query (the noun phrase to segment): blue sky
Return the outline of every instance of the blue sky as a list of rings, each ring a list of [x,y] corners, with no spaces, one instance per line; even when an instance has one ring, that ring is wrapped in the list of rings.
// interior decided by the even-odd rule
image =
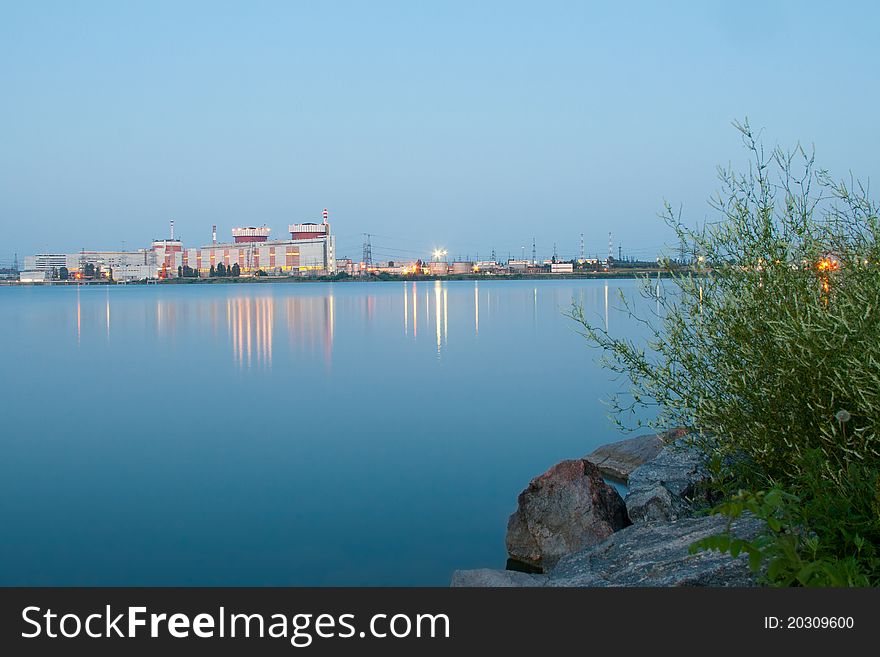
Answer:
[[[212,223],[227,237],[232,226],[267,223],[280,236],[290,221],[315,220],[329,207],[340,253],[360,257],[362,233],[370,232],[379,257],[417,255],[439,245],[455,255],[515,254],[535,236],[539,254],[575,255],[583,231],[588,252],[605,252],[609,229],[627,254],[652,255],[670,236],[657,215],[664,199],[683,206],[684,216],[697,222],[709,214],[706,198],[716,189],[715,165],[744,162],[744,152],[730,121],[747,116],[771,144],[814,143],[820,163],[840,175],[874,176],[879,152],[877,7],[873,3],[739,2],[674,3],[500,2],[0,2],[0,263],[34,251],[137,247],[167,233],[168,219],[175,218],[177,234],[192,246],[208,242]]]

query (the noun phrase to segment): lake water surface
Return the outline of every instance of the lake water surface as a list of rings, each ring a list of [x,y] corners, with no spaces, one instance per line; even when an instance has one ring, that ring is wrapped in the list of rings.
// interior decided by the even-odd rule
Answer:
[[[0,464],[0,585],[447,585],[455,568],[504,567],[506,522],[522,487],[557,460],[582,456],[600,444],[617,438],[601,399],[621,384],[596,365],[596,356],[564,313],[574,299],[584,304],[589,317],[618,334],[634,335],[637,328],[619,309],[618,290],[638,300],[637,281],[556,280],[156,286],[0,288],[0,328],[2,428]]]

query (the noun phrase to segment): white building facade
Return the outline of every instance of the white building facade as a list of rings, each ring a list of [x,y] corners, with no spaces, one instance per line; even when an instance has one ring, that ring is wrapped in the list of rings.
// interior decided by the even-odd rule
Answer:
[[[332,275],[336,273],[335,238],[331,233],[325,209],[323,223],[289,224],[290,239],[269,241],[270,228],[264,227],[233,228],[233,243],[214,243],[197,248],[185,248],[180,239],[171,238],[154,240],[148,248],[135,251],[83,251],[71,254],[45,253],[25,257],[24,271],[45,272],[49,276],[65,267],[73,278],[90,264],[100,270],[103,278],[111,276],[117,281],[175,278],[186,268],[197,271],[199,276],[206,277],[222,263],[226,269],[237,264],[242,275],[252,275],[258,272],[278,276],[305,275]]]

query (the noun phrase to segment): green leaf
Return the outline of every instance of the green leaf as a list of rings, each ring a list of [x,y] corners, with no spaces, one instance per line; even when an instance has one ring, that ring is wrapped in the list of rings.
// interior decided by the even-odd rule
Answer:
[[[749,564],[750,568],[753,572],[757,572],[760,568],[762,561],[762,556],[760,552],[756,550],[749,550]]]

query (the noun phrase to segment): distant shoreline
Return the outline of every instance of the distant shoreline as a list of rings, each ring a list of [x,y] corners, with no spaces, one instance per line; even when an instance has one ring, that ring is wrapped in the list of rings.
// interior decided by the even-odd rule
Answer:
[[[361,277],[338,277],[332,276],[298,277],[251,276],[200,278],[177,278],[162,280],[120,282],[114,281],[54,281],[36,282],[0,281],[0,286],[27,286],[31,287],[52,286],[88,286],[131,285],[143,286],[154,285],[205,285],[228,284],[303,283],[403,282],[442,281],[506,281],[529,280],[580,280],[603,279],[636,279],[648,276],[653,277],[668,278],[672,275],[669,271],[648,270],[633,270],[629,271],[595,272],[570,274],[516,274],[494,275],[464,274],[440,276],[422,275],[395,276],[391,275],[373,275]]]

